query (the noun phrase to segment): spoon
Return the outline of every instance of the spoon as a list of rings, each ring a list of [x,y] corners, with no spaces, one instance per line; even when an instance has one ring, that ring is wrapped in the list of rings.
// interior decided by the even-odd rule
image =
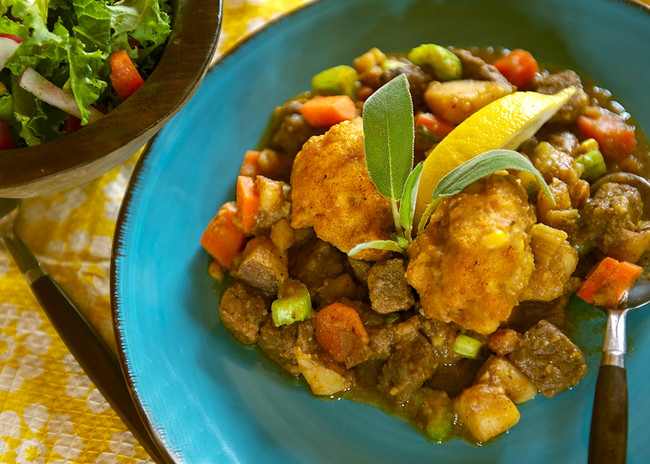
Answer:
[[[626,462],[628,418],[628,396],[625,364],[626,342],[626,317],[628,312],[646,305],[650,300],[650,280],[645,273],[631,289],[625,306],[612,309],[606,309],[607,319],[602,351],[603,351],[595,392],[590,434],[589,455],[589,464],[622,464]]]
[[[635,283],[624,302],[616,308],[599,308],[606,312],[607,319],[603,343],[601,363],[597,380],[591,423],[588,464],[622,464],[626,463],[628,422],[628,392],[625,366],[626,342],[626,317],[628,312],[642,307],[650,302],[650,278],[648,274],[649,262],[643,262],[644,273]],[[650,181],[640,176],[623,172],[606,174],[591,186],[592,196],[604,183],[611,182],[629,184],[643,191],[646,195],[650,194]]]
[[[154,460],[159,463],[174,463],[172,459],[141,417],[131,395],[117,358],[81,312],[51,277],[46,274],[34,256],[16,233],[15,222],[20,204],[19,200],[9,199],[0,199],[0,241],[11,255],[30,286],[41,307],[65,344],[85,372],[132,433]]]

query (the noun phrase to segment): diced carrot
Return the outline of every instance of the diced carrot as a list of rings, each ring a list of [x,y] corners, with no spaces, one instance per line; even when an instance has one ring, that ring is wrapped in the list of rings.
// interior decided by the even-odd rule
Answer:
[[[315,330],[316,340],[320,347],[329,354],[332,358],[338,362],[344,362],[353,344],[350,343],[350,337],[354,337],[355,340],[363,345],[369,344],[369,338],[359,314],[353,308],[337,302],[329,305],[317,312],[315,324]]]
[[[334,95],[332,96],[320,96],[314,97],[303,104],[300,110],[302,115],[311,126],[318,127],[328,127],[346,120],[352,120],[356,115],[356,106],[350,97],[346,95]]]
[[[260,196],[259,190],[253,177],[245,176],[238,176],[236,190],[236,200],[237,208],[242,227],[244,233],[248,234],[254,226],[259,212]]]
[[[414,121],[416,134],[415,141],[416,149],[421,149],[425,150],[441,140],[453,130],[455,126],[445,121],[432,113],[425,112],[421,112],[416,114]]]
[[[123,99],[127,99],[129,97],[144,84],[144,80],[140,75],[131,59],[125,50],[120,50],[111,54],[110,61],[111,73],[109,77],[116,95]]]
[[[221,206],[217,213],[207,226],[201,238],[200,243],[209,254],[222,266],[227,269],[232,269],[233,260],[243,249],[246,242],[246,236],[240,227],[234,222],[237,215],[237,209],[234,202],[228,202]]]
[[[256,150],[247,150],[245,153],[244,158],[241,165],[239,175],[244,176],[254,177],[260,173],[259,158],[260,152]]]
[[[0,150],[11,149],[16,148],[15,142],[12,136],[8,126],[4,121],[0,121]]]
[[[605,307],[615,307],[622,303],[633,284],[643,274],[643,268],[635,264],[625,261],[619,261],[610,257],[606,257],[593,268],[589,272],[577,293],[580,298],[589,303]]]
[[[508,54],[497,60],[493,64],[511,83],[519,88],[523,88],[529,85],[539,70],[538,63],[530,52],[520,49],[515,49]]]
[[[635,127],[629,125],[617,115],[604,109],[594,109],[587,109],[585,113],[577,119],[577,126],[586,138],[594,138],[599,144],[600,150],[604,157],[610,160],[615,161],[623,159],[633,151],[636,145]]]

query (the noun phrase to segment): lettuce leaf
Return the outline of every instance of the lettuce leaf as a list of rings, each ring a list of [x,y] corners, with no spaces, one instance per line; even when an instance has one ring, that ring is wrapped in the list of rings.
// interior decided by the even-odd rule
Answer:
[[[112,42],[113,51],[126,50],[131,58],[138,64],[138,69],[144,77],[152,70],[159,56],[159,52],[171,32],[169,15],[158,0],[126,0],[115,5],[109,6],[111,13],[111,25],[113,29]],[[132,39],[139,43],[137,49],[131,46]]]
[[[72,94],[82,114],[82,124],[87,124],[88,108],[100,102],[110,108],[119,102],[108,85],[110,72],[109,57],[115,51],[123,49],[127,51],[144,78],[152,68],[171,31],[167,0],[123,0],[116,4],[111,0],[0,0],[0,33],[16,35],[24,40],[0,73],[0,81],[10,88],[11,95],[2,96],[1,105],[3,121],[7,116],[7,108],[13,106],[13,115],[8,122],[28,146],[47,141],[60,135],[62,122],[68,117],[65,113],[38,100],[17,86],[17,79],[27,67],[31,67],[51,82]]]

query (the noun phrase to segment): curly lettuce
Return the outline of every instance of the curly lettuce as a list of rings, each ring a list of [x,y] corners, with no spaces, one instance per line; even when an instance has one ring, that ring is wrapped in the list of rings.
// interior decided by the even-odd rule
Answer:
[[[171,31],[168,0],[124,0],[117,3],[111,0],[0,0],[0,33],[21,37],[22,43],[0,72],[0,82],[6,90],[0,93],[0,120],[4,120],[28,147],[61,136],[63,123],[68,117],[62,111],[43,102],[18,87],[16,81],[27,67],[31,67],[51,82],[72,94],[82,115],[82,126],[88,123],[90,105],[102,103],[108,110],[119,103],[119,99],[113,95],[109,83],[110,68],[109,61],[110,55],[117,50],[126,50],[144,78],[153,68]]]

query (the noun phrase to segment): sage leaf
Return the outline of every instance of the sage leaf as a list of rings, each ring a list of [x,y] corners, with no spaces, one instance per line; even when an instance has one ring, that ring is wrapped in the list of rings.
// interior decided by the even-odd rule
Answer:
[[[413,165],[414,124],[413,111],[413,106],[410,94],[408,81],[405,75],[401,74],[378,89],[365,102],[363,112],[363,130],[365,138],[364,146],[367,166],[370,177],[378,191],[384,196],[393,200],[401,199],[405,183]]]
[[[549,188],[541,174],[526,157],[516,151],[504,149],[498,149],[485,152],[467,161],[451,171],[441,179],[435,188],[433,194],[433,199],[445,196],[450,196],[459,193],[466,187],[475,181],[501,170],[508,169],[514,169],[527,172],[534,175],[540,187],[548,199],[554,204],[554,200]]]
[[[411,172],[408,177],[404,186],[404,189],[400,203],[400,222],[405,231],[406,238],[410,240],[410,234],[415,211],[415,207],[420,179],[423,168],[423,162],[420,162]]]
[[[348,252],[348,256],[352,257],[361,251],[367,249],[375,249],[393,251],[401,253],[404,253],[405,251],[396,241],[392,240],[375,240],[366,242],[359,244],[354,247]]]

